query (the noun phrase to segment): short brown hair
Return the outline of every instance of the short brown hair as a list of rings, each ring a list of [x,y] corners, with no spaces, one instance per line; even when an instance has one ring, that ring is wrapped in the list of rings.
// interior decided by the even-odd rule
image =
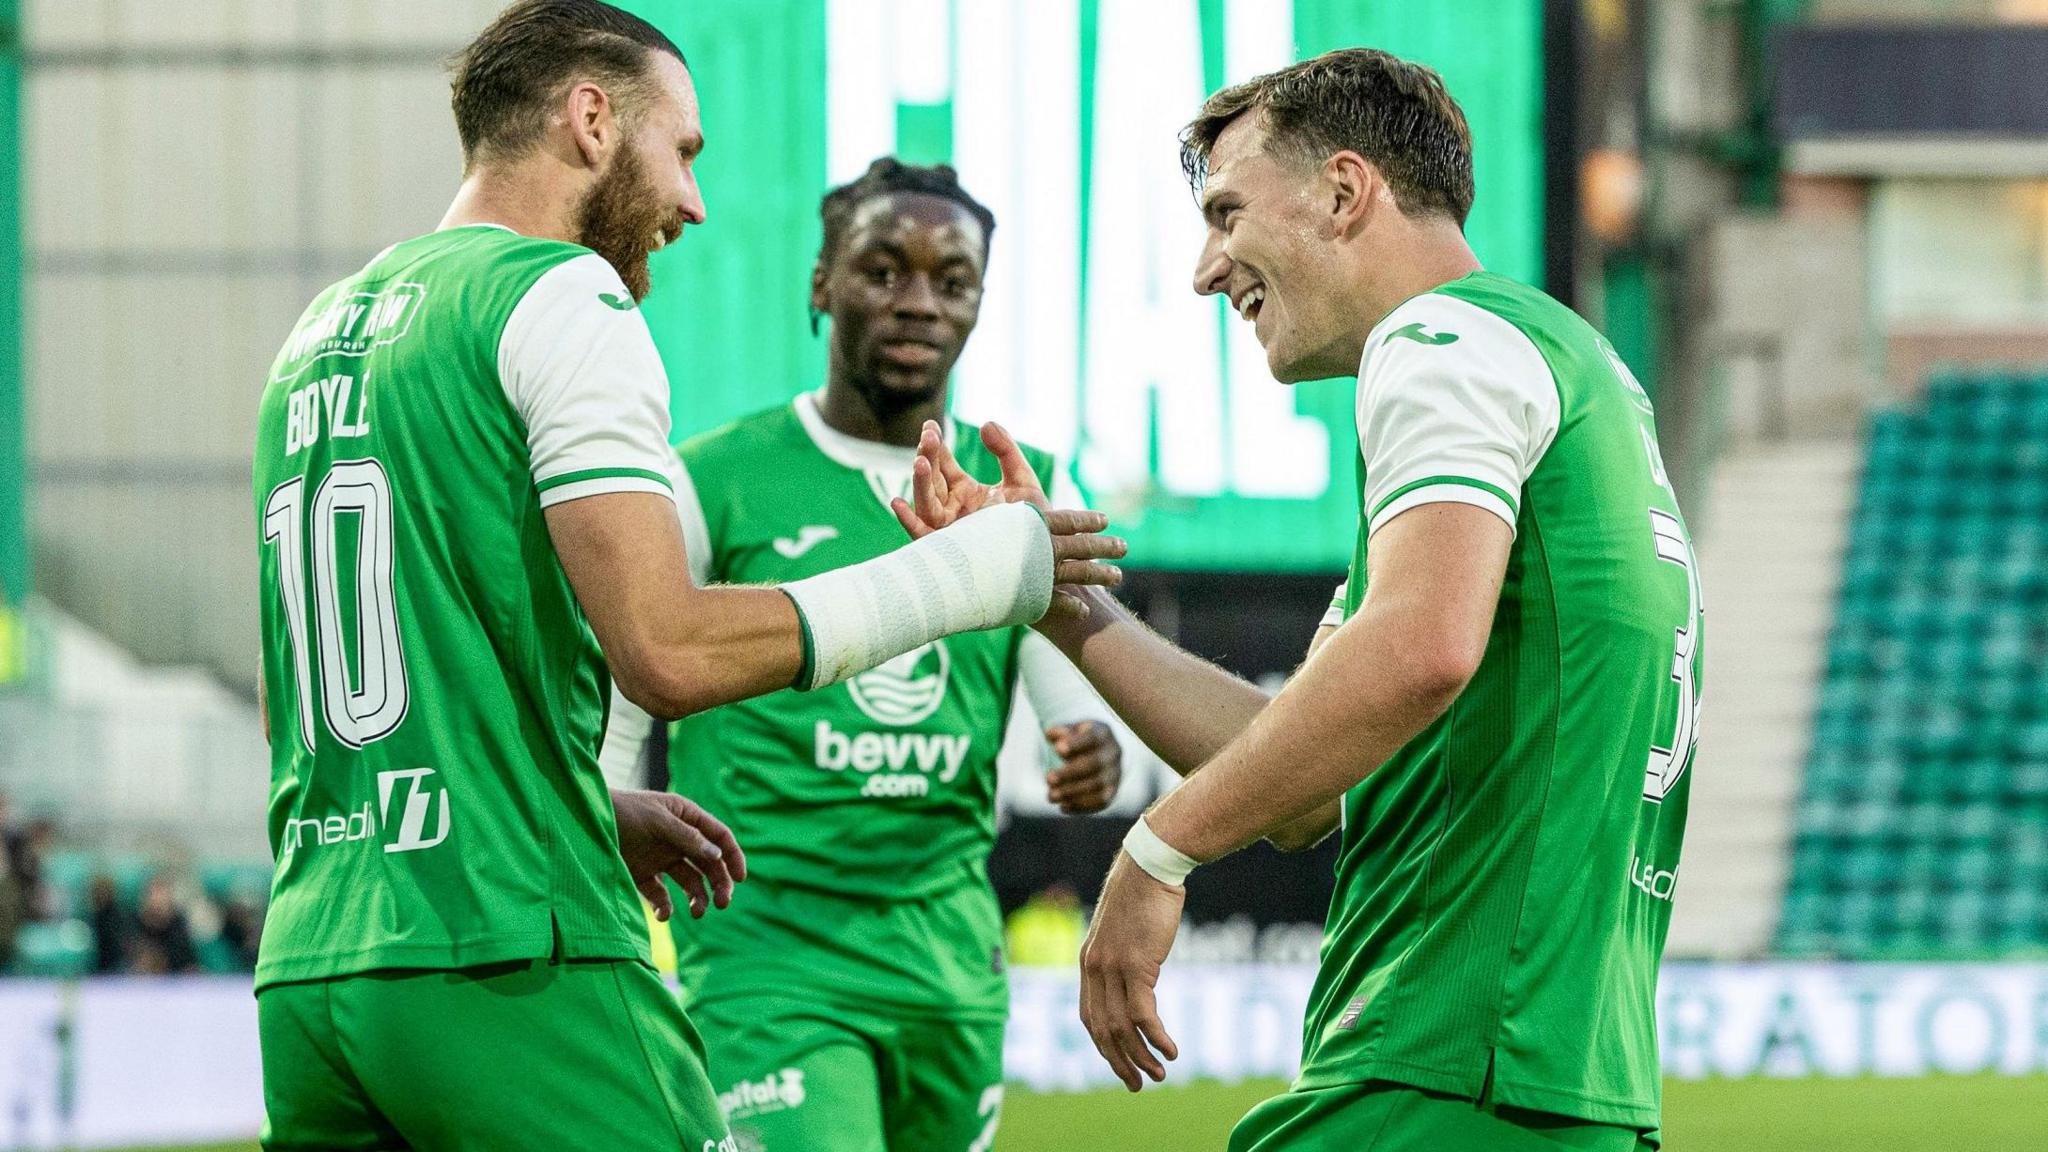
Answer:
[[[1352,48],[1333,51],[1215,92],[1182,134],[1182,164],[1191,184],[1198,188],[1206,177],[1210,152],[1226,127],[1248,112],[1265,115],[1268,150],[1302,164],[1319,165],[1339,150],[1356,152],[1382,172],[1404,214],[1444,214],[1463,227],[1474,197],[1471,136],[1465,117],[1434,70],[1376,49]]]
[[[551,104],[577,80],[595,80],[625,105],[623,115],[642,94],[655,51],[683,60],[682,52],[669,38],[645,20],[598,0],[521,0],[507,8],[450,61],[453,112],[467,166],[486,154],[515,155],[536,143],[544,133]]]

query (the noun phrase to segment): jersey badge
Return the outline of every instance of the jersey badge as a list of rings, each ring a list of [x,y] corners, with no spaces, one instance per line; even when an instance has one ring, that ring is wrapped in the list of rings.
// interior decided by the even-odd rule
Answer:
[[[946,643],[941,639],[912,650],[847,680],[848,691],[860,710],[877,722],[898,727],[916,724],[935,712],[943,702],[949,678],[950,658]]]

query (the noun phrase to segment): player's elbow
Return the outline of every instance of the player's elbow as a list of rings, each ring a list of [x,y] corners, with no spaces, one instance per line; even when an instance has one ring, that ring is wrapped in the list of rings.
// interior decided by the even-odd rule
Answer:
[[[1407,671],[1410,692],[1418,704],[1434,712],[1445,710],[1465,689],[1477,672],[1485,653],[1485,637],[1444,636],[1411,648]]]
[[[1337,825],[1334,821],[1326,824],[1322,823],[1297,825],[1277,830],[1266,837],[1267,841],[1280,851],[1286,853],[1299,853],[1315,849],[1336,830]]]
[[[708,662],[693,651],[686,650],[662,655],[615,661],[613,675],[621,694],[658,721],[675,721],[706,710],[724,701],[715,696],[716,679]]]

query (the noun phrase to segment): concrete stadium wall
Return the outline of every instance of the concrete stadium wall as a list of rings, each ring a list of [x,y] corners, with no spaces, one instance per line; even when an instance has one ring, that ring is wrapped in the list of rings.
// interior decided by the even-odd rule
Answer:
[[[269,360],[301,308],[321,286],[353,270],[393,240],[432,228],[459,180],[459,158],[440,61],[501,7],[497,0],[95,0],[23,0],[29,442],[36,478],[33,514],[39,590],[148,660],[204,663],[239,685],[252,684],[258,642],[250,465],[256,403]]]

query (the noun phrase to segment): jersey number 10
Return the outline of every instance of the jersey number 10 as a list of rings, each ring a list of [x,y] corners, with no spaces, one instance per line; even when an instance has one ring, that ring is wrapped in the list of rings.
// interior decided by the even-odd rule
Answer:
[[[309,752],[314,748],[314,700],[319,699],[327,728],[338,741],[355,749],[391,734],[406,717],[409,693],[394,596],[392,500],[388,479],[380,463],[372,458],[335,462],[317,488],[308,518],[304,504],[305,479],[296,477],[275,487],[267,500],[263,520],[263,541],[277,545],[277,570],[292,659],[301,737]],[[344,515],[358,520],[354,589],[354,619],[358,666],[352,676],[344,637],[337,524]],[[316,678],[309,655],[306,546],[309,533],[319,668]]]

